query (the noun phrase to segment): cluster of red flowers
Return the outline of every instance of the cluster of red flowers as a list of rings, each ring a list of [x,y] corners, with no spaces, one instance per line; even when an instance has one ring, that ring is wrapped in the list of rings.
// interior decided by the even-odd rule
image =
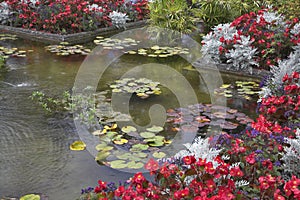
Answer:
[[[12,11],[16,11],[15,13],[14,26],[19,26],[30,29],[54,33],[58,33],[63,34],[94,30],[101,27],[111,26],[111,20],[108,15],[113,11],[125,13],[134,21],[144,19],[149,12],[146,0],[140,0],[134,4],[130,2],[127,3],[123,0],[39,0],[32,2],[29,0],[5,0],[10,7]]]
[[[271,96],[266,98],[262,98],[261,104],[259,110],[261,114],[257,122],[253,123],[253,128],[254,128],[264,133],[274,133],[283,134],[290,131],[294,124],[298,120],[300,113],[299,107],[300,105],[300,98],[299,94],[300,92],[300,88],[299,83],[300,77],[298,72],[294,72],[290,75],[286,74],[283,78],[282,83],[283,81],[283,95],[277,96]]]
[[[238,30],[237,35],[234,35],[233,39],[225,40],[223,36],[219,39],[222,44],[219,49],[221,55],[229,51],[237,41],[241,40],[241,36],[249,36],[252,42],[251,47],[257,49],[257,53],[255,57],[255,61],[259,64],[259,67],[267,70],[279,60],[286,59],[291,52],[293,51],[292,47],[300,43],[300,33],[291,33],[291,31],[296,24],[299,23],[299,19],[295,18],[290,21],[282,22],[279,20],[268,21],[264,17],[264,13],[268,12],[267,8],[262,10],[258,11],[258,13],[250,12],[249,14],[245,14],[235,19],[230,25]]]

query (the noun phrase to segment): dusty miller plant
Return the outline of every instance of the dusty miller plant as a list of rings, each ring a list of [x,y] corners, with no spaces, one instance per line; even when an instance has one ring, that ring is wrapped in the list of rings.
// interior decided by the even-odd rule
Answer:
[[[286,152],[282,154],[283,156],[281,160],[284,162],[283,167],[284,165],[283,170],[284,168],[285,172],[292,173],[298,176],[300,175],[300,166],[299,168],[300,162],[300,130],[298,127],[296,134],[296,138],[294,139],[287,138],[287,143],[291,146],[287,147],[284,147],[284,152]]]
[[[14,13],[14,12],[11,11],[9,5],[5,2],[4,1],[0,3],[0,23],[3,25],[7,25],[12,22],[11,19],[11,18]]]
[[[213,31],[209,33],[202,38],[202,43],[203,45],[201,49],[201,52],[203,56],[209,56],[216,64],[221,63],[221,60],[219,52],[219,48],[222,43],[220,42],[220,38],[223,37],[224,37],[225,40],[232,40],[234,35],[237,34],[237,31],[235,27],[231,27],[229,22],[225,24],[220,24],[216,26],[212,29]]]
[[[246,37],[246,36],[241,35],[241,40],[238,40],[236,44],[233,45],[234,49],[230,49],[228,53],[226,53],[226,57],[229,58],[226,63],[233,64],[228,66],[228,68],[232,67],[236,69],[234,70],[240,70],[238,69],[244,70],[248,70],[252,75],[252,66],[254,65],[258,66],[259,64],[252,58],[254,58],[256,53],[257,53],[257,49],[251,47],[251,43],[253,43],[254,42],[250,40],[250,36]]]
[[[295,71],[300,72],[300,43],[296,46],[292,48],[296,51],[292,52],[289,56],[288,59],[283,60],[279,60],[277,66],[272,66],[270,70],[271,74],[270,77],[260,93],[260,102],[262,97],[263,98],[264,98],[268,96],[279,94],[282,87],[282,81],[283,77],[287,74],[291,74]]]
[[[212,148],[210,147],[209,138],[203,139],[200,137],[199,137],[195,139],[196,140],[192,143],[193,144],[189,143],[183,145],[188,149],[179,151],[174,157],[180,159],[181,159],[186,156],[193,155],[196,159],[203,158],[201,159],[206,159],[208,163],[209,161],[213,162],[214,166],[218,166],[217,162],[214,161],[214,158],[220,153],[222,149],[218,149]]]
[[[126,21],[129,20],[130,20],[125,13],[123,13],[114,11],[109,14],[109,18],[112,20],[112,24],[118,28],[120,28],[125,27]]]

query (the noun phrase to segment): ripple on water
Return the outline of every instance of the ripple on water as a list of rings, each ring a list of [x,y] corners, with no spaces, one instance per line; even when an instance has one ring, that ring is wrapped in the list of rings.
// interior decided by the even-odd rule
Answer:
[[[39,115],[39,111],[31,105],[32,103],[28,98],[28,92],[17,90],[10,90],[9,94],[1,93],[7,96],[5,101],[0,101],[0,144],[1,148],[0,155],[0,195],[18,195],[30,192],[38,192],[43,188],[46,190],[54,186],[59,187],[63,185],[64,170],[65,166],[68,161],[68,149],[67,145],[69,141],[69,136],[65,134],[64,127],[60,126],[55,126],[49,125],[43,115]],[[9,194],[8,191],[12,188],[15,188]]]

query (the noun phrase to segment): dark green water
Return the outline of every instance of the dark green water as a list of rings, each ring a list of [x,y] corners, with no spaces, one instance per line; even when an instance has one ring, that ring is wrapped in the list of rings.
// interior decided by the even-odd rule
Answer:
[[[16,41],[2,42],[2,46],[16,47],[20,49],[32,49],[33,53],[28,53],[26,58],[11,58],[7,61],[8,71],[0,73],[0,144],[1,148],[0,155],[0,196],[19,196],[30,193],[44,193],[54,200],[67,199],[74,199],[79,196],[81,188],[88,186],[95,186],[98,180],[111,181],[126,180],[131,174],[118,171],[97,164],[92,156],[87,151],[75,152],[69,150],[69,145],[74,141],[79,139],[71,119],[63,120],[49,117],[45,115],[42,109],[35,104],[28,98],[33,91],[41,90],[50,95],[58,95],[66,90],[70,90],[73,86],[76,74],[84,58],[80,56],[70,57],[58,57],[45,51],[43,44],[36,43],[20,39]],[[158,104],[163,105],[166,109],[177,106],[175,95],[166,90],[166,94],[144,101],[133,100],[130,106],[130,111],[137,123],[143,125],[149,120],[144,111],[148,109],[149,105]],[[148,62],[161,62],[161,60],[149,59],[144,57],[127,55],[119,58],[105,74],[99,84],[101,89],[107,89],[107,84],[118,78],[132,66],[144,64]],[[189,71],[184,69],[188,64],[180,58],[166,60],[161,63],[171,66],[186,77],[195,91],[200,102],[209,103],[209,98],[203,82],[196,71]],[[255,104],[237,99],[228,101],[229,106],[253,116],[255,112]],[[222,78],[226,84],[237,80],[250,80],[241,77],[223,74]]]

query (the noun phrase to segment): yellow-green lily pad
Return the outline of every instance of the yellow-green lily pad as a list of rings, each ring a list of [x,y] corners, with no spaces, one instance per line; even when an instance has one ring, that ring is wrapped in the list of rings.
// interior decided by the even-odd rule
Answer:
[[[20,200],[40,200],[40,196],[35,194],[28,194],[26,195],[21,197]]]
[[[107,151],[101,151],[100,153],[99,151],[95,159],[97,161],[101,161],[107,158],[111,153]]]
[[[140,135],[141,137],[146,138],[151,138],[155,137],[155,134],[152,132],[141,132]]]
[[[132,126],[124,126],[123,128],[122,126],[122,130],[121,128],[122,132],[127,133],[134,132],[138,130],[134,127]]]
[[[154,158],[160,159],[166,156],[167,155],[163,152],[154,152],[153,155]]]
[[[160,132],[164,130],[164,128],[159,126],[153,125],[152,127],[145,129],[148,131],[156,133]]]
[[[128,167],[127,166],[127,162],[126,164],[124,160],[115,160],[110,162],[110,167],[114,168],[115,169],[120,169]]]
[[[74,151],[81,151],[85,149],[86,148],[86,144],[82,141],[76,141],[74,142],[70,145],[70,149]]]

